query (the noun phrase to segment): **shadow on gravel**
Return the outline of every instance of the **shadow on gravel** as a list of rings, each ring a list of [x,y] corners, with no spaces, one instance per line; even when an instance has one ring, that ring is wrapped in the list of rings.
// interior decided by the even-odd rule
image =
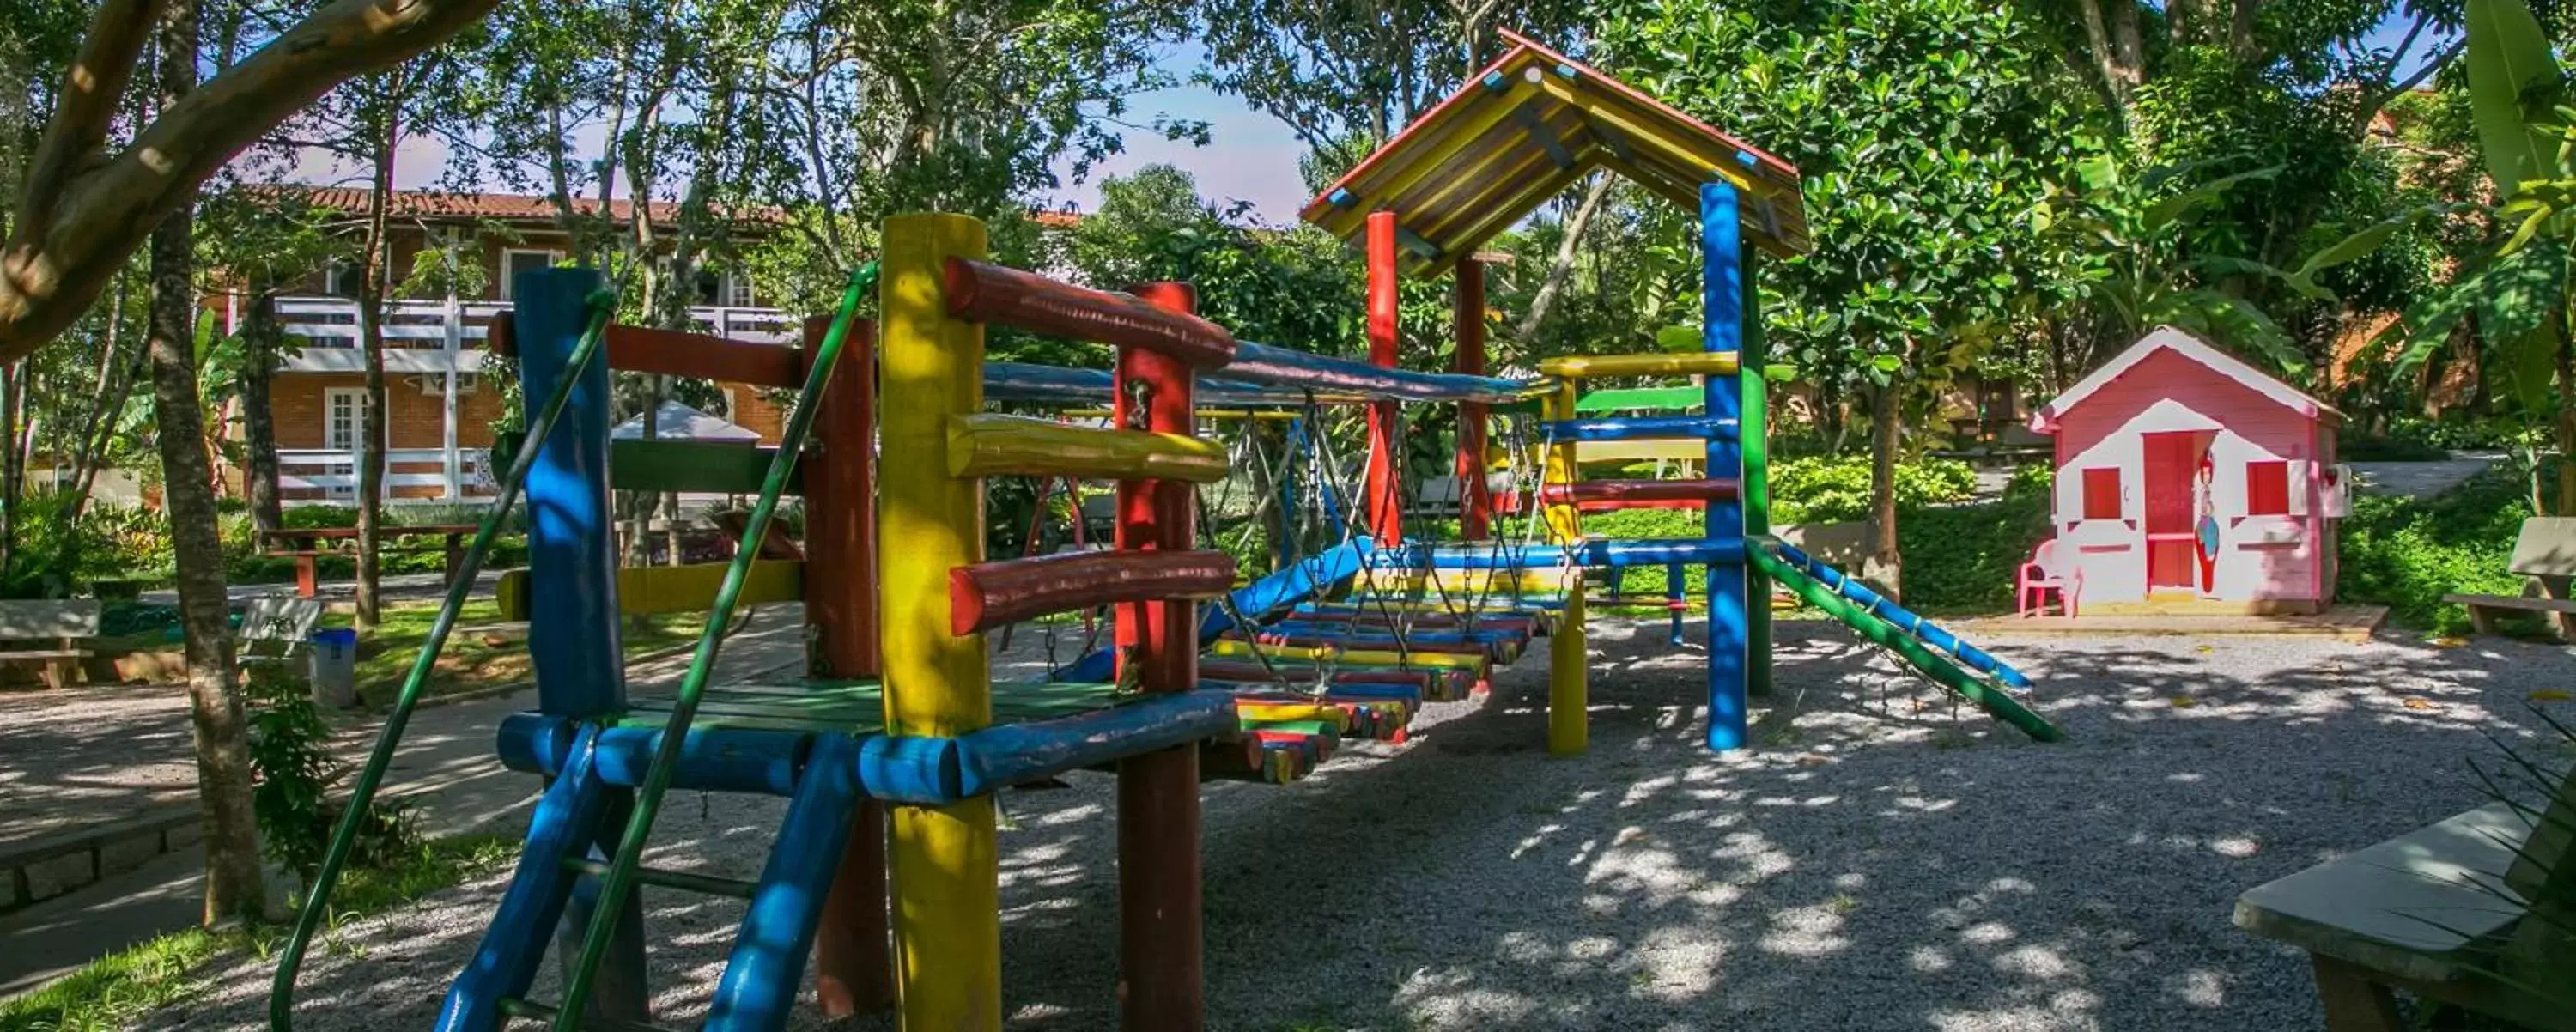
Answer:
[[[2043,746],[1963,709],[1825,624],[1782,623],[1778,694],[1757,704],[1758,748],[1721,758],[1701,749],[1704,657],[1666,644],[1655,621],[1597,627],[1591,751],[1570,759],[1544,753],[1545,649],[1524,657],[1483,704],[1436,707],[1412,745],[1358,745],[1299,786],[1210,785],[1204,797],[1209,1027],[1222,1030],[1421,1029],[1942,1029],[2291,1029],[2319,1024],[2302,960],[2233,931],[2228,904],[2242,889],[2478,803],[2465,762],[2538,727],[2520,700],[2576,669],[2568,650],[2503,641],[2468,648],[2132,639],[2097,646],[2023,640],[1991,646],[2034,676],[2038,709],[2068,730],[2070,742]],[[1116,1027],[1117,942],[1113,779],[1077,774],[1065,790],[1007,792],[1003,840],[1005,1006],[1013,1028],[1083,1031]],[[323,1029],[425,1021],[490,911],[489,882],[385,920],[318,964],[306,996]],[[741,910],[736,902],[648,893],[660,1021],[687,1026],[700,1016]],[[775,801],[677,794],[666,813],[653,863],[742,877],[753,874],[781,813]],[[242,1027],[237,1009],[169,1027]],[[891,1028],[882,1016],[846,1028]]]

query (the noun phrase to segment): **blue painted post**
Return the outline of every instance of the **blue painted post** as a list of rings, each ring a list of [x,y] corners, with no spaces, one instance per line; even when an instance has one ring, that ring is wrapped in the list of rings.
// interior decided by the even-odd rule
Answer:
[[[586,719],[621,711],[626,705],[609,482],[610,373],[606,360],[595,360],[585,369],[564,413],[547,440],[527,444],[540,449],[524,488],[529,517],[530,611],[529,645],[542,713]],[[588,320],[587,298],[603,284],[596,269],[557,268],[522,272],[514,282],[513,338],[518,348],[524,398],[550,397]],[[640,895],[629,893],[617,941],[602,963],[588,1010],[595,1016],[641,1021],[647,1017]],[[589,856],[606,860],[631,806],[631,790],[609,789],[602,814],[575,833],[590,841]],[[597,878],[583,877],[572,887],[569,919],[560,929],[566,966],[578,956],[597,896]]]
[[[805,956],[812,943],[837,865],[850,833],[859,797],[856,781],[859,745],[848,735],[818,735],[797,791],[746,912],[703,1027],[711,1032],[765,1032],[784,1028],[802,985]]]
[[[596,729],[585,727],[572,742],[562,772],[547,788],[535,806],[514,875],[471,959],[452,984],[434,1027],[440,1032],[480,1032],[505,1027],[500,1001],[525,996],[544,957],[548,929],[554,926],[565,908],[575,877],[560,863],[597,824],[614,791],[603,784],[593,763]]]
[[[1708,563],[1709,635],[1709,724],[1706,743],[1714,751],[1742,748],[1746,740],[1749,651],[1746,563]],[[1743,254],[1737,189],[1723,180],[1700,186],[1700,228],[1703,253],[1703,344],[1705,352],[1742,352]],[[1704,410],[1712,420],[1739,421],[1742,415],[1741,366],[1737,375],[1705,377]],[[1737,500],[1711,501],[1706,506],[1707,537],[1712,541],[1742,541],[1745,511]],[[1713,438],[1707,443],[1705,478],[1742,477],[1742,449],[1732,437]]]
[[[608,459],[611,396],[608,363],[592,361],[548,440],[529,443],[541,450],[524,486],[529,519],[530,616],[529,643],[542,713],[589,718],[625,708],[619,613],[615,593],[617,559],[612,535]],[[587,297],[602,286],[598,270],[557,268],[524,272],[516,278],[513,335],[519,355],[524,398],[550,397],[588,320]]]
[[[1669,643],[1675,646],[1683,646],[1685,636],[1684,629],[1686,606],[1686,567],[1681,562],[1666,563],[1666,601],[1669,619]]]

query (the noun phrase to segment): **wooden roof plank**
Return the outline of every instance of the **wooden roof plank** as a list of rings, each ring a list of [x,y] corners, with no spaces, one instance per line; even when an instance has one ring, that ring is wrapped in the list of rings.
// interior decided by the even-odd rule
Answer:
[[[1453,122],[1423,133],[1416,145],[1427,149],[1404,166],[1416,170],[1435,170],[1480,144],[1497,140],[1491,130],[1509,118],[1513,110],[1539,93],[1513,76],[1502,91],[1471,91],[1466,108],[1471,110]],[[1392,182],[1377,182],[1378,177],[1362,176],[1356,170],[1321,198],[1326,210],[1315,215],[1316,204],[1310,204],[1307,220],[1348,239],[1362,231],[1368,211],[1390,208],[1409,215],[1420,210],[1418,205],[1395,203],[1406,190],[1425,181],[1452,180],[1446,185],[1460,185],[1451,177],[1409,175]],[[1335,201],[1335,191],[1349,191],[1349,200]]]
[[[1608,168],[1685,207],[1697,207],[1700,183],[1722,178],[1745,192],[1744,225],[1756,244],[1776,254],[1793,255],[1809,246],[1796,167],[1553,50],[1507,30],[1500,34],[1512,47],[1308,203],[1301,217],[1355,243],[1371,210],[1396,210],[1409,233],[1402,260],[1409,274],[1435,272],[1526,216],[1547,198],[1593,168]]]

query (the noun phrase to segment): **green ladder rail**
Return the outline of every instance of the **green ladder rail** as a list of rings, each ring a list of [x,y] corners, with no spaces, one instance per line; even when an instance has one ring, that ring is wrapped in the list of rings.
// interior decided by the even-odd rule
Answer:
[[[568,359],[567,371],[530,425],[528,444],[517,450],[502,482],[500,494],[453,575],[443,603],[366,760],[353,785],[351,795],[281,953],[269,1000],[270,1025],[279,1032],[291,1029],[297,977],[312,940],[329,911],[329,901],[352,853],[358,830],[377,793],[446,644],[503,524],[520,498],[539,448],[566,410],[582,371],[600,354],[606,330],[615,313],[616,290],[600,290],[589,297],[590,320]]]
[[[2064,739],[2064,731],[2022,704],[2012,693],[1999,683],[1969,672],[1943,652],[1937,651],[1918,638],[1829,587],[1775,553],[1776,539],[1757,537],[1747,539],[1746,554],[1749,562],[1814,606],[1848,626],[1872,642],[1895,652],[1916,670],[2037,741],[2056,742]]]
[[[771,462],[760,493],[741,533],[742,543],[728,567],[688,669],[680,685],[628,821],[601,881],[598,899],[550,1026],[558,1032],[573,1032],[583,1026],[583,1014],[602,962],[615,936],[625,901],[637,886],[643,853],[658,811],[672,783],[684,741],[702,699],[734,610],[821,406],[811,403],[828,385],[863,298],[875,286],[878,266],[872,261],[854,271],[828,332],[810,359],[808,376]]]

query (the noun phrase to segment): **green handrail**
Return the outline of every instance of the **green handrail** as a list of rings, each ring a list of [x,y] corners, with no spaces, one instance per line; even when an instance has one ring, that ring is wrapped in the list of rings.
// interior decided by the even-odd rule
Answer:
[[[828,385],[860,303],[877,280],[877,263],[869,262],[854,272],[827,334],[814,353],[804,388],[785,428],[762,489],[742,531],[742,545],[730,563],[690,665],[681,684],[617,848],[606,873],[574,967],[568,974],[552,1027],[560,1032],[577,1031],[600,963],[611,945],[625,901],[634,888],[647,838],[674,776],[682,747],[743,588],[821,405],[816,402]]]
[[[359,826],[367,812],[462,609],[470,597],[482,565],[523,488],[539,448],[565,410],[586,366],[596,358],[615,307],[616,291],[603,289],[586,298],[591,316],[550,399],[531,422],[526,442],[514,455],[497,500],[453,574],[447,594],[371,752],[352,788],[352,793],[280,957],[270,996],[269,1023],[276,1032],[289,1031],[297,976],[310,943],[328,909],[328,901],[352,851]]]

